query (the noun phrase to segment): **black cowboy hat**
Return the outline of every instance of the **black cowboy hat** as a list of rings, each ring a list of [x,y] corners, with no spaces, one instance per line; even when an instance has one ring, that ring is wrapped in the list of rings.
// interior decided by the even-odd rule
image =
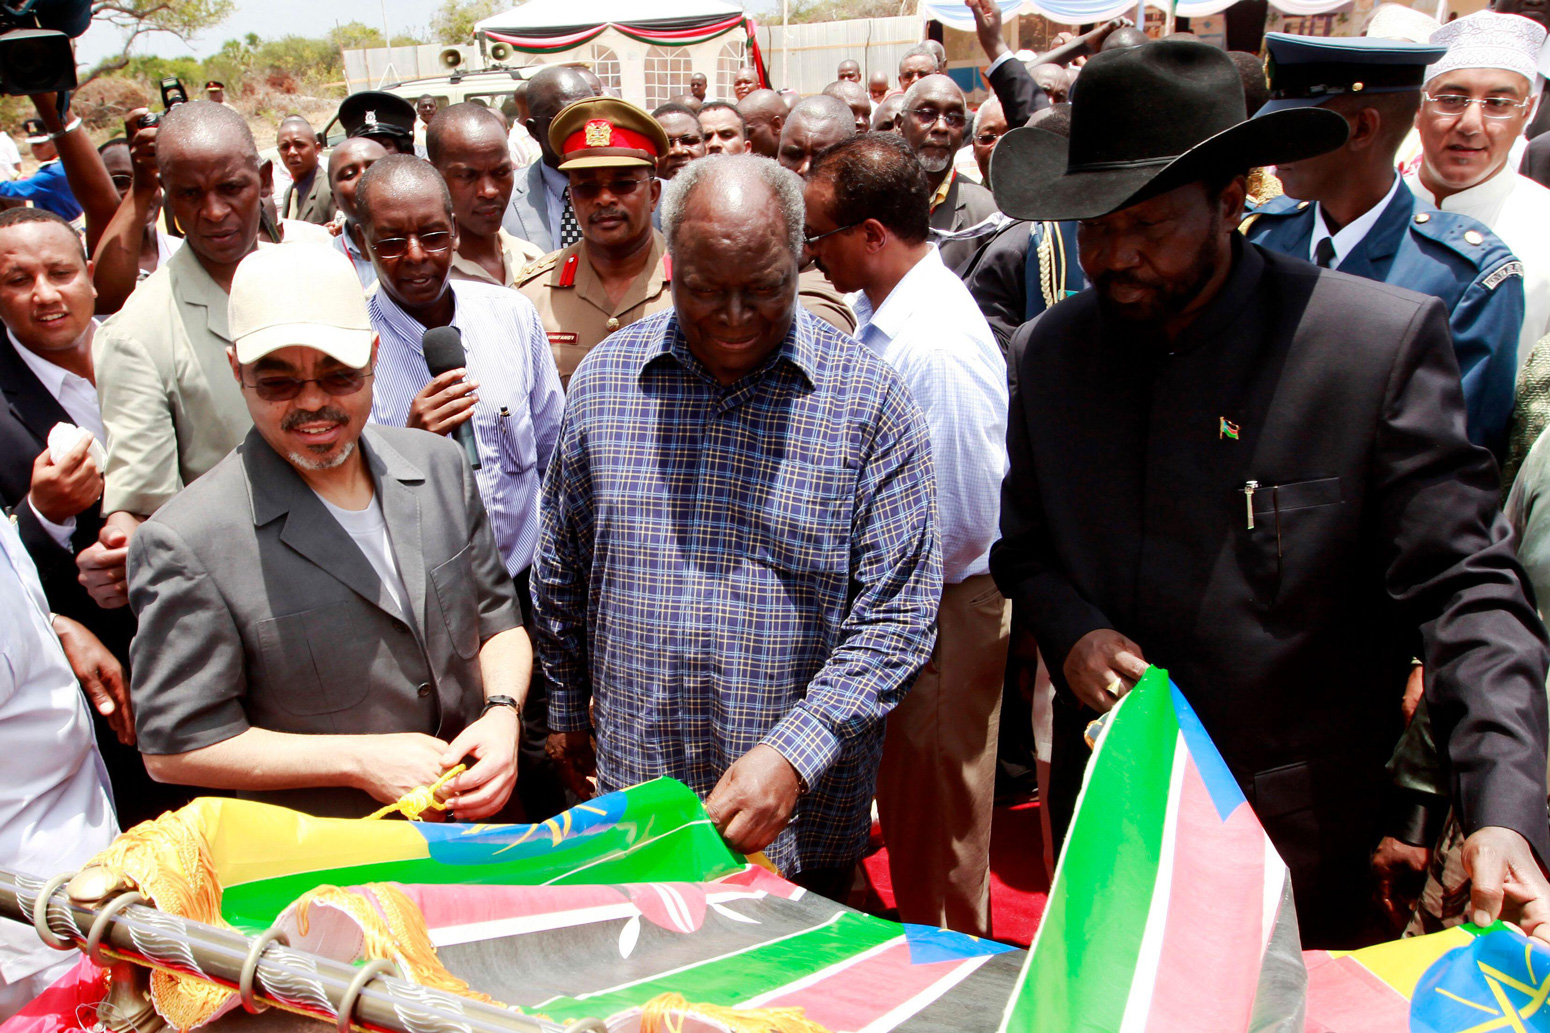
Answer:
[[[1286,110],[1248,121],[1238,69],[1225,52],[1199,41],[1166,40],[1097,54],[1083,68],[1073,93],[1069,139],[1031,126],[1010,131],[999,141],[992,158],[993,193],[1002,212],[1017,219],[1062,221],[1100,217],[1191,182],[1226,172],[1305,159],[1338,148],[1349,131],[1344,117],[1319,107]]]

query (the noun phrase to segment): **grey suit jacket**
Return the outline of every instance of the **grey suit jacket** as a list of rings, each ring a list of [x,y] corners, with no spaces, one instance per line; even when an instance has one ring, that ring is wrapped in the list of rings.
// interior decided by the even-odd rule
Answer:
[[[305,197],[296,197],[296,183],[287,188],[281,213],[283,218],[292,218],[321,225],[329,222],[334,217],[335,205],[325,168],[321,163],[313,176]]]
[[[510,203],[503,219],[503,228],[509,233],[534,244],[546,253],[557,249],[556,235],[549,225],[548,201],[542,174],[543,163],[541,159],[532,163],[515,183]]]
[[[423,431],[367,425],[361,439],[412,612],[406,623],[365,555],[292,468],[254,430],[228,457],[157,512],[133,536],[128,561],[130,603],[141,621],[132,649],[132,691],[140,750],[153,756],[183,753],[231,738],[252,727],[307,735],[425,732],[449,740],[479,716],[484,697],[477,655],[484,641],[519,624],[511,579],[504,569],[471,471],[455,442]],[[349,788],[242,794],[319,814],[361,816],[378,806],[365,793]]]

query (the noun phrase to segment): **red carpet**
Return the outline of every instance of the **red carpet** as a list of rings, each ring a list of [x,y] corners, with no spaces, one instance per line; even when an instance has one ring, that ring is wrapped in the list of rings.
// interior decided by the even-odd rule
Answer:
[[[996,939],[1023,947],[1028,946],[1043,914],[1048,894],[1048,880],[1044,872],[1042,838],[1037,801],[996,807],[993,821],[991,851],[991,900],[993,932]],[[887,851],[878,825],[874,823],[872,833],[873,851],[863,861],[867,886],[864,900],[851,902],[857,906],[872,913],[882,914],[895,906],[888,866]]]

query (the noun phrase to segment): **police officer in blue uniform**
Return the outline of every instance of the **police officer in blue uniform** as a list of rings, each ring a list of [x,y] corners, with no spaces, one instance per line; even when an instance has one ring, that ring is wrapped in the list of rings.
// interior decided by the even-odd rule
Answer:
[[[1299,106],[1323,106],[1345,116],[1351,131],[1346,144],[1333,152],[1276,168],[1287,193],[1253,208],[1241,228],[1253,243],[1333,268],[1435,296],[1448,308],[1456,356],[1462,377],[1470,441],[1504,455],[1517,371],[1517,345],[1524,315],[1522,266],[1509,248],[1484,225],[1468,216],[1438,210],[1414,195],[1395,172],[1395,156],[1419,105],[1425,66],[1440,59],[1446,47],[1370,38],[1305,37],[1272,32],[1266,34],[1270,98],[1257,115]]]

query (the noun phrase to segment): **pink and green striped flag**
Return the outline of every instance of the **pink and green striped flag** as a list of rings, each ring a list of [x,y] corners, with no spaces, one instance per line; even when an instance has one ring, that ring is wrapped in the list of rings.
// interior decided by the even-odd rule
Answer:
[[[1303,1032],[1307,984],[1288,872],[1191,707],[1163,669],[1153,666],[1111,714],[1095,748],[1041,924],[1003,1018],[1001,1033],[1059,1030],[1063,1033]]]

